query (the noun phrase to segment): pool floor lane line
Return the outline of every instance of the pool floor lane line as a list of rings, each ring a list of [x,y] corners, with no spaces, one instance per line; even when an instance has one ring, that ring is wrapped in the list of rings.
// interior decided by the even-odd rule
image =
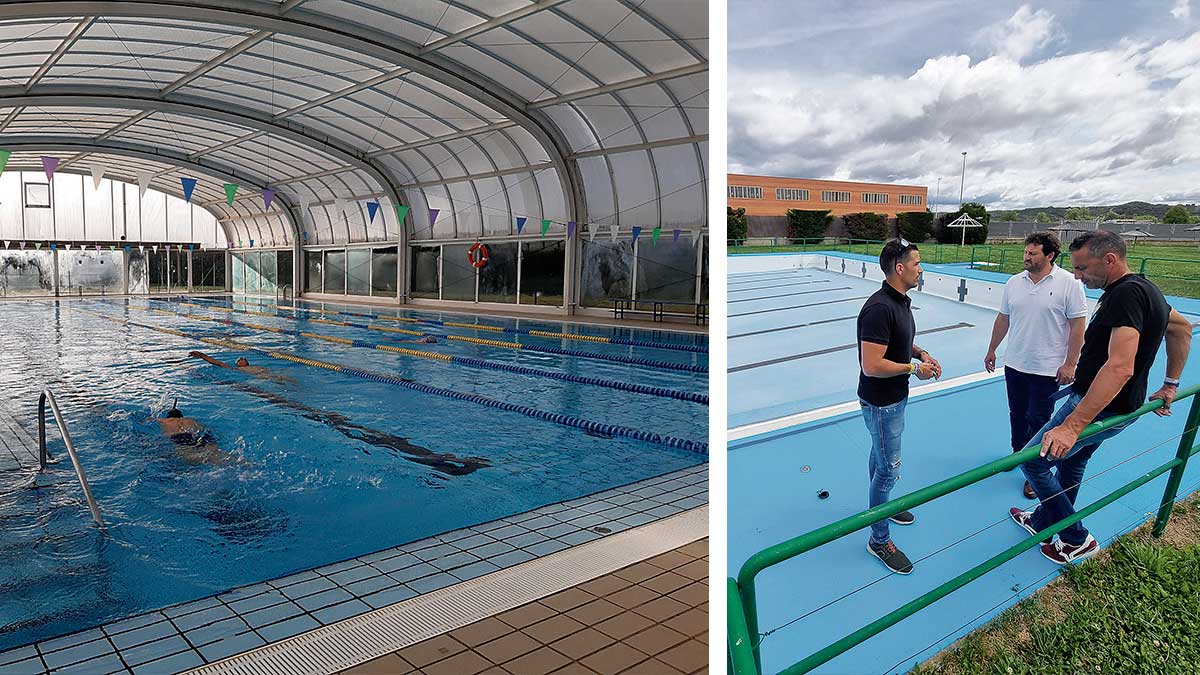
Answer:
[[[744,292],[794,286],[814,284],[817,283],[830,283],[831,280],[825,279],[821,280],[809,281],[801,282],[797,282],[749,288],[728,289],[728,293],[739,292]]]
[[[794,355],[732,367],[728,369],[728,373],[733,373],[776,364],[837,352],[853,349],[857,347],[857,343],[851,343],[814,351],[806,352]],[[974,327],[973,323],[959,322],[959,323],[918,331],[915,335],[925,335],[964,328]]]
[[[726,318],[731,318],[761,314],[766,313],[826,305],[857,300],[865,300],[871,296],[868,295],[864,296],[858,296],[801,305],[752,311],[736,314],[728,314]]]
[[[392,652],[564,590],[695,541],[707,536],[708,506],[704,505],[665,519],[546,556],[385,607],[188,671],[186,675],[230,675],[246,673],[302,672],[317,675],[331,675]]]
[[[833,287],[790,293],[732,300],[728,300],[726,304],[732,304],[742,302],[748,302],[787,297],[837,291],[840,290],[851,290],[849,285],[844,287]]]
[[[755,331],[745,333],[729,335],[727,339],[741,338],[799,328],[857,319],[857,314],[852,316],[838,317],[816,321]]]

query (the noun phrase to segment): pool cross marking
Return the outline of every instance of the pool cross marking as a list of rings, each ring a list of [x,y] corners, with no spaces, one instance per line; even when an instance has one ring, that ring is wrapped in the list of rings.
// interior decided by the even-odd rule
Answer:
[[[960,284],[958,289],[959,297],[959,302],[965,301],[965,297],[968,295],[968,291],[966,279],[960,279]]]

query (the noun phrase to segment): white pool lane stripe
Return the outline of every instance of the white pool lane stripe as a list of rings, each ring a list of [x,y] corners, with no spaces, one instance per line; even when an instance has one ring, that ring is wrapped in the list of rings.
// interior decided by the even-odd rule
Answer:
[[[753,423],[729,429],[727,433],[727,441],[734,441],[844,414],[859,410],[860,404],[855,400],[766,421]],[[917,398],[950,389],[976,383],[1003,376],[1003,368],[998,368],[994,373],[983,371],[968,375],[915,387],[910,390],[910,398]]]
[[[186,675],[289,675],[300,672],[318,675],[336,673],[406,647],[553,594],[708,536],[708,506],[704,505],[646,525],[609,536],[345,620],[188,671]]]

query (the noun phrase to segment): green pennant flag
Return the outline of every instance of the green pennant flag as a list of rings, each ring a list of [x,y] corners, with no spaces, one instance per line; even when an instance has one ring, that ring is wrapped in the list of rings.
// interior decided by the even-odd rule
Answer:
[[[224,188],[226,195],[228,204],[232,206],[239,186],[235,184],[225,183]]]
[[[549,228],[552,221],[544,218],[541,222],[541,236],[545,236]]]
[[[0,174],[2,174],[11,155],[11,151],[5,150],[0,150]]]
[[[410,209],[410,207],[406,205],[396,205],[396,210],[398,219],[402,224],[405,219]]]
[[[652,232],[652,244],[656,244],[660,237],[661,233],[661,226],[656,226]]]

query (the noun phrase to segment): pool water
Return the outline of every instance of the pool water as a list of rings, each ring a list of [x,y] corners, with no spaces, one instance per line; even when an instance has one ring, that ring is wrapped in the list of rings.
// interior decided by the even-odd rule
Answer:
[[[707,403],[528,374],[474,367],[348,344],[356,340],[576,375],[583,379],[637,383],[672,392],[707,393],[707,373],[623,363],[616,357],[705,367],[706,352],[521,336],[437,324],[387,323],[440,337],[438,344],[409,344],[415,336],[316,322],[316,312],[274,317],[238,312],[253,307],[209,300],[191,303],[133,300],[5,303],[0,331],[0,382],[7,391],[1,406],[35,436],[37,397],[43,386],[54,390],[107,525],[105,534],[93,527],[67,459],[53,468],[39,490],[5,490],[0,496],[0,651],[163,607],[592,493],[707,462]],[[543,321],[481,318],[477,322],[496,327],[631,338],[704,349],[707,338]],[[157,422],[176,400],[183,413],[205,425],[220,453],[201,454],[168,440]],[[558,347],[610,359],[536,352],[445,339],[453,335]],[[243,355],[278,378],[256,377],[188,357],[196,349],[228,363]],[[180,313],[340,338],[337,342],[191,318]],[[315,360],[393,377],[404,386],[315,367]],[[476,322],[457,313],[378,311],[438,321]],[[266,351],[241,352],[199,339],[231,339]],[[66,454],[58,431],[48,429],[52,454]],[[635,437],[605,432],[617,428],[650,432]],[[372,324],[372,319],[329,315],[328,319]],[[505,409],[479,403],[483,399],[519,405]],[[583,428],[565,423],[566,418],[600,423]],[[269,357],[267,351],[310,361],[306,363]],[[674,439],[673,444],[637,438]]]

